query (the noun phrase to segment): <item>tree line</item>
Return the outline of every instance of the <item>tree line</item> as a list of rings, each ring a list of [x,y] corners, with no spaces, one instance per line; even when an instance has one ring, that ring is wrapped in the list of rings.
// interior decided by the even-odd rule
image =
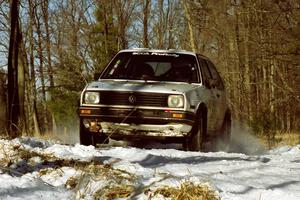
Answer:
[[[274,137],[276,133],[300,130],[300,17],[300,0],[128,0],[4,0],[0,0],[0,105],[0,127],[2,133],[8,132],[13,138],[23,134],[34,135],[62,131],[65,127],[72,128],[76,122],[76,112],[79,95],[86,83],[91,80],[95,72],[100,72],[112,56],[120,49],[139,47],[166,49],[182,49],[194,51],[206,55],[213,60],[224,79],[234,119],[237,124],[248,124],[257,134],[262,133]]]

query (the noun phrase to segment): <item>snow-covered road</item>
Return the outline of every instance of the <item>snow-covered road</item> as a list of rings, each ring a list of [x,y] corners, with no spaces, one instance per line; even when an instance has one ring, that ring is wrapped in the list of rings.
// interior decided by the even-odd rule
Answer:
[[[178,187],[182,182],[205,183],[218,193],[222,200],[238,200],[242,199],[265,200],[300,200],[300,145],[292,147],[286,146],[271,150],[259,155],[249,155],[238,153],[212,152],[205,153],[195,152],[189,152],[173,149],[143,149],[131,147],[115,147],[95,148],[91,146],[86,147],[78,144],[68,146],[46,141],[29,138],[11,140],[0,140],[0,199],[92,199],[96,192],[103,191],[108,188],[126,186],[132,193],[127,199],[149,199],[153,190],[164,185]],[[164,199],[160,194],[150,199]]]

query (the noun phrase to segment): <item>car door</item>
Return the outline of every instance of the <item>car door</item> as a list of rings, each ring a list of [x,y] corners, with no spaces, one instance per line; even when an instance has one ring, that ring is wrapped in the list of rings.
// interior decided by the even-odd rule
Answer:
[[[207,125],[208,133],[215,131],[215,128],[218,122],[217,114],[217,110],[216,107],[218,103],[218,99],[217,99],[215,91],[210,87],[209,83],[213,78],[211,73],[209,69],[206,61],[202,57],[198,55],[198,59],[201,70],[202,75],[203,79],[203,85],[205,85],[207,89],[204,97],[206,100],[208,112],[207,113]]]
[[[226,110],[226,99],[225,88],[222,80],[214,65],[210,60],[206,60],[207,65],[212,77],[213,83],[214,81],[213,87],[211,87],[212,92],[215,98],[215,112],[216,116],[214,116],[216,119],[215,127],[217,131],[218,130],[222,127],[224,117]]]

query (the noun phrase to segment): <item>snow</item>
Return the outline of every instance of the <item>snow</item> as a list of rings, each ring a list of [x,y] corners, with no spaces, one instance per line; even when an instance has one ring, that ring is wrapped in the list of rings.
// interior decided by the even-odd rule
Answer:
[[[265,200],[300,200],[300,145],[280,147],[257,155],[248,155],[241,153],[209,152],[188,152],[176,149],[144,149],[132,147],[103,147],[97,148],[90,146],[58,144],[54,142],[31,138],[19,138],[14,140],[8,140],[0,139],[0,199],[6,200],[25,199],[37,200],[44,199],[92,199],[96,191],[103,191],[107,188],[125,185],[134,190],[134,194],[127,199],[150,199],[146,191],[152,191],[161,186],[170,186],[179,187],[182,182],[187,181],[198,184],[207,184],[216,191],[222,200]],[[163,199],[162,195],[157,195],[155,199]],[[23,152],[31,152],[30,156]]]

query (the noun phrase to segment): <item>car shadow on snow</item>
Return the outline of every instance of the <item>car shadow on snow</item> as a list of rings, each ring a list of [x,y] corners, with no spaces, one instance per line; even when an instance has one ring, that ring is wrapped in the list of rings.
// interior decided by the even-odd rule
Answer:
[[[244,158],[236,156],[234,157],[225,157],[219,156],[221,157],[203,156],[195,156],[184,158],[173,157],[154,155],[146,155],[148,156],[144,159],[140,161],[136,162],[137,163],[144,167],[149,168],[153,168],[163,166],[167,164],[191,164],[195,165],[198,164],[212,162],[225,161],[234,161],[257,162],[266,163],[270,161],[270,159],[265,157],[253,156],[246,157]]]
[[[264,188],[265,187],[261,187],[257,188],[252,186],[246,186],[245,189],[244,189],[240,191],[231,191],[230,193],[241,195],[242,194],[246,194],[252,191],[253,190],[270,190],[279,189],[283,189],[291,185],[296,185],[294,184],[300,183],[300,181],[284,181],[286,182],[282,182],[278,184],[272,184]]]

